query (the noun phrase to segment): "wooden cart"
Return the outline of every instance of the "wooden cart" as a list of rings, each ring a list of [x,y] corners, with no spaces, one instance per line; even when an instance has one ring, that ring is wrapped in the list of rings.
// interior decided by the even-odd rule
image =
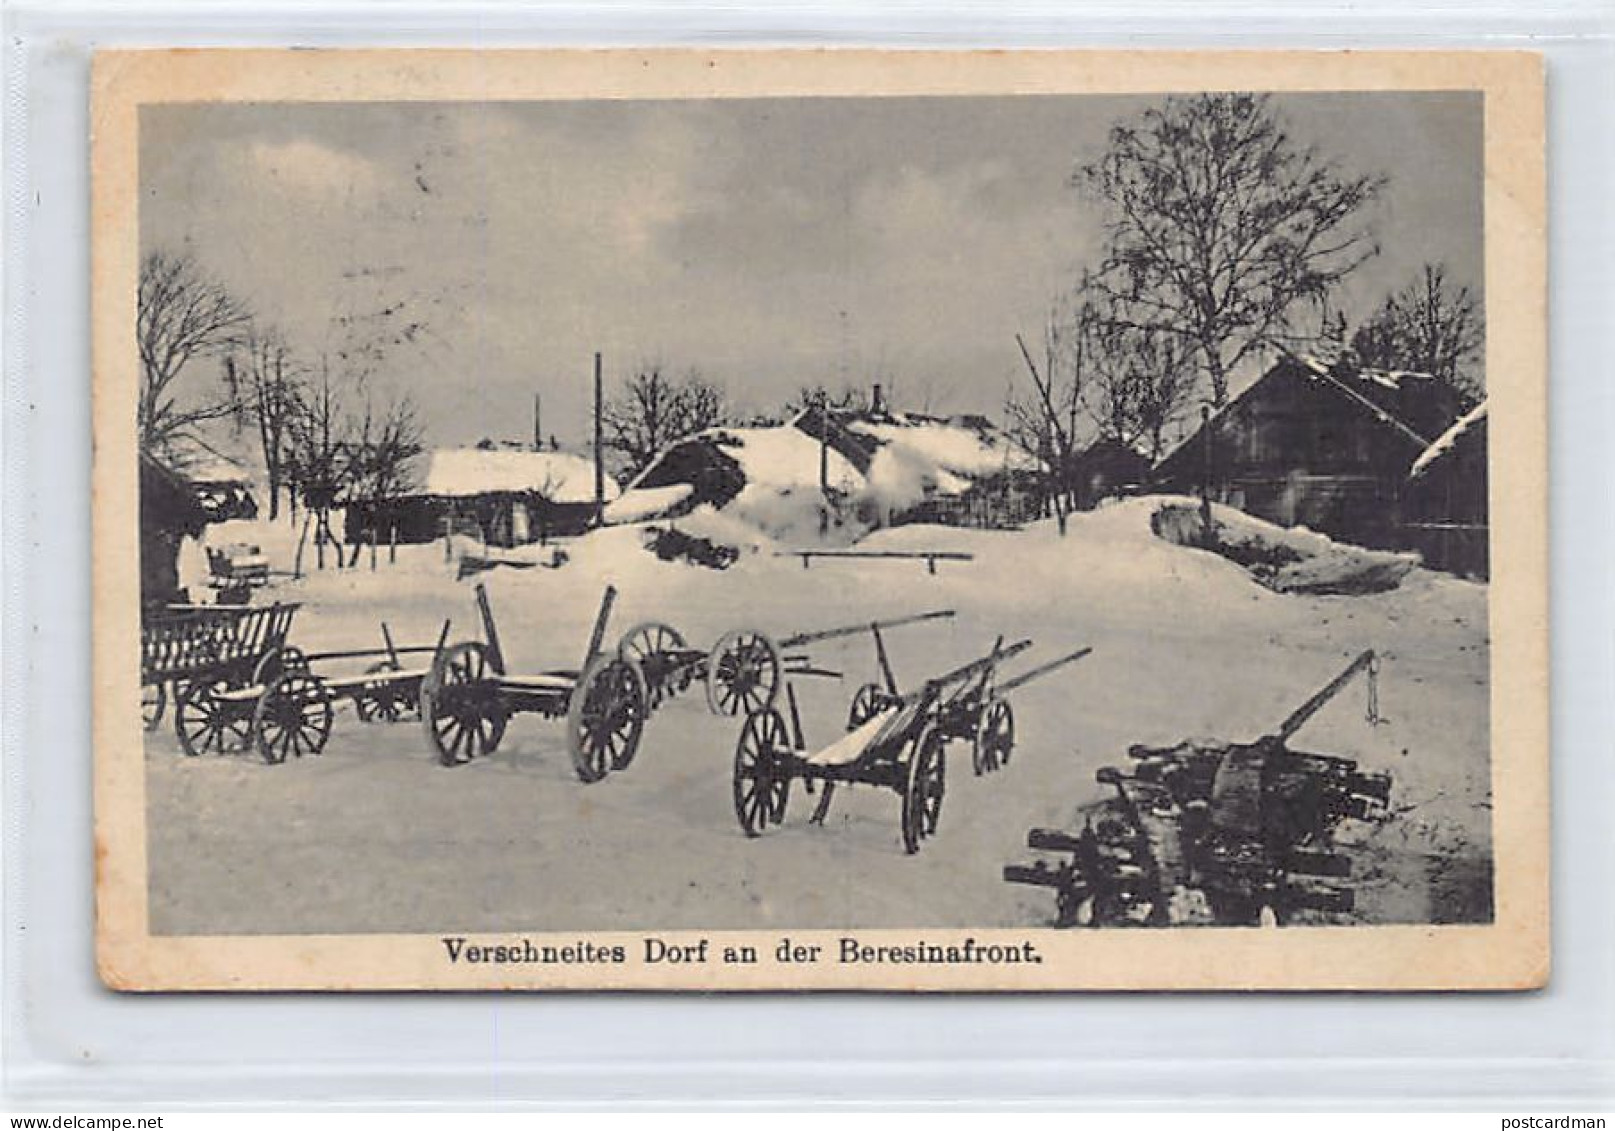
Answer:
[[[757,711],[773,704],[787,675],[815,673],[810,657],[795,650],[814,644],[864,633],[872,633],[882,670],[890,670],[881,633],[886,630],[955,616],[953,610],[939,610],[899,618],[799,633],[778,640],[755,628],[738,628],[724,634],[710,649],[691,648],[680,631],[665,622],[653,621],[637,625],[624,634],[618,645],[618,656],[637,665],[644,676],[653,708],[701,683],[704,687],[709,708],[714,714],[730,716]]]
[[[630,764],[637,750],[650,707],[644,677],[637,664],[616,654],[601,654],[601,645],[616,595],[615,588],[606,587],[581,667],[522,674],[509,672],[485,586],[478,584],[476,594],[486,640],[457,644],[437,657],[421,690],[421,709],[427,741],[442,765],[456,766],[496,751],[511,717],[523,713],[565,719],[568,750],[579,779],[591,784]]]
[[[792,780],[802,780],[809,791],[822,784],[823,791],[810,823],[822,824],[837,784],[870,785],[895,791],[901,799],[900,830],[905,851],[913,854],[937,830],[946,783],[945,748],[950,741],[967,739],[977,747],[977,765],[987,756],[978,749],[990,743],[997,765],[1007,760],[1014,729],[1001,694],[1089,654],[1087,647],[1024,674],[1014,681],[994,685],[998,665],[1032,646],[1025,640],[1006,646],[1000,639],[989,654],[926,681],[919,689],[904,694],[872,684],[860,689],[849,712],[847,732],[834,743],[808,754],[793,687],[786,685],[790,724],[771,706],[748,714],[736,748],[732,781],[734,808],[743,831],[751,838],[784,820]]]
[[[155,730],[161,721],[171,694],[174,701],[174,726],[181,746],[188,755],[219,751],[245,744],[250,730],[251,709],[267,667],[277,664],[298,605],[276,604],[265,606],[179,606],[145,620],[141,635],[142,715],[147,730]],[[238,702],[249,705],[244,713],[235,706]]]
[[[396,645],[386,622],[381,622],[382,647],[307,653],[289,645],[265,657],[254,679],[257,696],[253,703],[249,734],[264,761],[276,765],[291,757],[322,753],[332,729],[336,705],[351,701],[361,722],[386,723],[410,720],[418,714],[422,686],[431,670],[430,662],[410,664],[410,657],[428,656],[434,659],[445,652],[451,623],[445,619],[435,645]],[[372,660],[363,672],[348,674],[319,673],[313,665]]]

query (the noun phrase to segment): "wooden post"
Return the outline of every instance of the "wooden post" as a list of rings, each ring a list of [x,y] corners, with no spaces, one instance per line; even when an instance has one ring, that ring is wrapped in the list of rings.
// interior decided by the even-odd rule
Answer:
[[[543,439],[541,423],[541,394],[535,391],[533,405],[533,451],[543,451]]]
[[[1215,546],[1215,532],[1210,497],[1212,485],[1213,460],[1210,421],[1211,414],[1209,406],[1202,405],[1201,410],[1203,445],[1203,470],[1201,500],[1202,539],[1204,547],[1209,548]]]
[[[593,373],[594,389],[593,421],[594,437],[594,479],[595,505],[594,526],[603,526],[604,497],[603,438],[602,407],[603,393],[602,356],[600,352],[595,352]]]
[[[608,584],[603,593],[602,598],[592,630],[585,657],[581,670],[586,670],[593,661],[600,653],[617,594],[615,586]]]
[[[389,530],[389,565],[396,564],[397,558],[397,524],[395,518],[390,525]]]
[[[821,391],[819,397],[820,426],[819,467],[819,483],[821,494],[820,533],[822,537],[827,532],[829,523],[828,441],[828,398],[826,392]]]
[[[304,548],[309,530],[310,516],[306,510],[300,533],[294,559],[294,579],[300,579],[302,575],[301,568]]]

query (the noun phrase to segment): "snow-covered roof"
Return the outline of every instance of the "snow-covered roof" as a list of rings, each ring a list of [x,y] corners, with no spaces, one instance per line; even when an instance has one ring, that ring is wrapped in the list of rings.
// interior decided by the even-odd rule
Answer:
[[[942,420],[896,414],[888,420],[854,419],[846,425],[851,431],[869,436],[884,446],[903,449],[905,455],[938,471],[966,477],[984,477],[1008,470],[1027,470],[1034,466],[1033,460],[995,429],[982,429]]]
[[[594,467],[590,460],[567,452],[465,448],[461,449],[439,449],[432,452],[424,489],[426,494],[444,497],[463,497],[499,493],[535,493],[556,503],[582,503],[594,500]],[[607,474],[604,481],[605,500],[614,500],[621,492],[617,483]]]
[[[693,484],[675,483],[661,487],[631,487],[620,496],[606,506],[604,516],[606,523],[617,524],[638,522],[670,513],[691,497],[694,492]]]
[[[1419,478],[1431,466],[1450,452],[1464,435],[1476,426],[1485,422],[1488,414],[1488,403],[1484,401],[1460,418],[1445,432],[1426,448],[1414,462],[1409,473],[1409,479]]]
[[[748,484],[780,489],[815,488],[819,485],[820,443],[791,423],[778,426],[712,429],[697,435],[709,439],[738,464]],[[854,491],[863,485],[864,477],[852,463],[832,447],[827,450],[827,478],[831,489]]]
[[[199,486],[229,486],[248,485],[253,477],[243,466],[197,439],[181,438],[171,442],[167,462],[168,466],[191,484]]]

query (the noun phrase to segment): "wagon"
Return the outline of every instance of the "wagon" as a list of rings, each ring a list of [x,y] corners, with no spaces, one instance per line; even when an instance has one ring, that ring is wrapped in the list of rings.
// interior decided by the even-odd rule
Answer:
[[[617,592],[612,586],[605,590],[581,667],[524,674],[509,672],[485,587],[479,584],[476,593],[486,641],[456,644],[437,657],[421,690],[421,710],[427,742],[443,766],[458,766],[496,751],[512,715],[534,714],[553,719],[565,719],[568,750],[579,779],[590,784],[632,763],[650,709],[644,676],[634,661],[600,650]]]
[[[816,673],[808,656],[795,650],[809,645],[868,632],[873,636],[878,660],[884,670],[890,670],[881,633],[885,630],[954,616],[953,610],[939,610],[904,617],[799,633],[778,640],[755,628],[743,627],[726,632],[709,650],[690,646],[681,631],[662,621],[649,621],[629,629],[619,641],[618,655],[641,669],[653,708],[700,683],[704,686],[708,708],[715,714],[729,716],[757,711],[772,705],[786,676]]]
[[[823,786],[811,823],[823,824],[837,784],[868,785],[895,791],[901,800],[900,829],[904,849],[912,855],[938,827],[946,782],[945,751],[949,741],[971,740],[977,767],[1006,763],[1013,740],[1013,720],[1002,694],[1088,654],[1092,649],[1082,648],[1003,684],[995,683],[998,665],[1032,646],[1028,639],[1005,646],[1001,638],[987,655],[930,679],[914,692],[897,693],[889,676],[886,685],[869,684],[859,689],[850,708],[846,734],[828,746],[807,754],[794,689],[786,684],[790,727],[777,709],[768,706],[748,714],[736,748],[732,780],[734,810],[744,832],[751,838],[784,821],[792,781],[801,780],[808,791]]]
[[[388,723],[413,719],[418,713],[422,686],[431,670],[430,664],[410,663],[408,658],[425,655],[435,658],[445,652],[451,623],[445,619],[435,644],[397,645],[386,622],[381,623],[382,647],[306,653],[290,645],[264,657],[251,686],[238,695],[258,692],[251,704],[249,735],[264,760],[271,764],[323,751],[332,729],[336,704],[351,701],[361,722]],[[319,673],[313,665],[371,660],[363,672],[348,674]]]
[[[194,755],[245,743],[250,725],[250,704],[255,700],[267,666],[278,664],[297,604],[276,604],[267,606],[185,606],[148,618],[142,626],[141,647],[142,715],[147,731],[158,728],[172,693],[176,734],[185,753]],[[245,714],[233,707],[238,700],[249,705]]]

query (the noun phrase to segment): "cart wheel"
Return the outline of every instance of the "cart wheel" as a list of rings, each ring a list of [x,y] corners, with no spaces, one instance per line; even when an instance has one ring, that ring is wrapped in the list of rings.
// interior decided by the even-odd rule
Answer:
[[[252,716],[252,732],[258,752],[265,762],[272,765],[282,764],[289,756],[317,755],[322,753],[331,732],[334,713],[331,694],[324,681],[312,673],[287,670],[268,686],[258,700]]]
[[[742,713],[750,714],[772,706],[778,693],[782,667],[777,645],[765,634],[748,630],[735,630],[722,637],[709,655],[707,677],[707,695],[709,707],[715,714],[733,716]]]
[[[309,664],[305,655],[297,646],[288,645],[271,649],[262,655],[253,669],[250,683],[262,687],[271,683],[282,674],[288,672],[309,672]]]
[[[854,730],[878,714],[884,705],[887,696],[885,690],[879,684],[867,683],[859,688],[853,698],[849,711],[847,726],[848,731]]]
[[[780,825],[784,819],[791,780],[787,760],[789,746],[785,724],[778,711],[771,708],[748,714],[736,748],[733,773],[733,797],[736,815],[747,837],[756,837],[770,825]]]
[[[354,697],[355,711],[361,721],[372,723],[393,723],[418,710],[418,699],[398,692],[392,684],[383,682],[374,687],[363,688]],[[400,665],[393,660],[381,660],[369,666],[366,670],[365,675],[383,675],[401,670]]]
[[[228,679],[192,681],[177,695],[174,714],[176,735],[185,754],[192,757],[205,753],[222,754],[244,746],[249,736],[252,716],[238,704],[221,699],[220,693],[233,690],[235,686]]]
[[[635,757],[645,723],[648,699],[644,677],[637,664],[617,657],[601,656],[583,673],[571,695],[567,720],[568,747],[577,776],[585,783],[595,783],[614,771],[626,769]]]
[[[485,644],[473,641],[459,643],[438,655],[420,690],[420,712],[428,741],[443,766],[454,766],[491,753],[499,746],[508,718],[498,695]]]
[[[617,653],[622,660],[637,664],[646,680],[652,708],[688,687],[688,679],[679,679],[674,667],[674,654],[686,648],[686,641],[678,630],[664,623],[651,621],[637,625],[624,634],[619,643]]]
[[[1014,743],[1014,722],[1012,709],[1005,699],[992,700],[982,713],[978,722],[973,745],[973,768],[978,776],[996,771],[1008,763]]]
[[[927,727],[917,738],[908,762],[905,787],[902,797],[901,828],[904,847],[909,854],[917,853],[924,838],[934,835],[938,825],[945,787],[945,766],[944,737],[936,727]]]
[[[167,699],[166,684],[159,681],[142,685],[142,718],[144,730],[148,732],[155,731],[160,724],[166,709]]]

